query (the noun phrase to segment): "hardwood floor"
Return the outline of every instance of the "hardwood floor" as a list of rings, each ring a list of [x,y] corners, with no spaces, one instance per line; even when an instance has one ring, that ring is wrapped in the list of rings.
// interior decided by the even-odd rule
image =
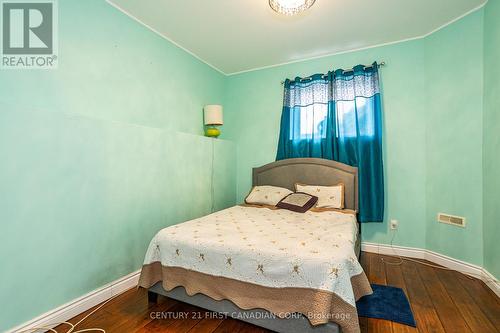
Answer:
[[[369,253],[362,253],[361,262],[370,281],[374,283],[399,287],[403,289],[408,297],[417,323],[417,329],[388,321],[368,318],[360,318],[361,332],[382,332],[386,333],[413,332],[449,332],[453,333],[470,332],[479,333],[500,332],[500,299],[481,281],[467,277],[457,272],[438,269],[412,262],[406,261],[401,265],[392,265],[387,262],[398,262],[397,258]],[[232,333],[269,332],[261,328],[232,319],[223,319],[213,313],[161,296],[157,304],[148,304],[147,293],[143,290],[132,289],[113,300],[78,326],[78,329],[97,327],[105,329],[109,333],[141,332],[212,333],[228,332]],[[167,317],[159,319],[151,318],[162,312],[170,313]],[[87,314],[90,310],[72,319],[70,322],[75,323]],[[68,328],[60,326],[57,332],[65,332]]]

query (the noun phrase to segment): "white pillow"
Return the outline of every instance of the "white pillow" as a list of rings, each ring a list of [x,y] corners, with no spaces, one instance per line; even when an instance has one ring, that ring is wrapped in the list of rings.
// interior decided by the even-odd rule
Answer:
[[[244,201],[248,204],[265,205],[275,206],[285,197],[293,192],[285,188],[272,186],[266,186],[257,186],[253,187],[251,191]]]
[[[344,184],[340,183],[333,186],[321,186],[311,185],[295,184],[296,192],[301,192],[309,194],[318,197],[318,201],[315,207],[322,208],[327,208],[344,209]]]

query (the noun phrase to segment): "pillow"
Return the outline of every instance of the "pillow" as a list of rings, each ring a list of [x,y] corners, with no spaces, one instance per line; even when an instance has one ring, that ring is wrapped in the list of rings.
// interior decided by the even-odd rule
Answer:
[[[312,185],[296,184],[295,186],[297,192],[301,192],[316,196],[318,197],[318,201],[315,207],[322,208],[322,207],[329,208],[344,209],[344,184],[340,183],[333,186],[320,186]]]
[[[304,213],[313,207],[318,202],[318,197],[305,193],[295,192],[297,193],[292,193],[288,195],[280,201],[277,205],[277,207],[289,210],[300,213]]]
[[[248,195],[245,200],[245,203],[250,204],[265,205],[276,206],[278,202],[288,195],[294,193],[286,188],[271,186],[255,186]]]

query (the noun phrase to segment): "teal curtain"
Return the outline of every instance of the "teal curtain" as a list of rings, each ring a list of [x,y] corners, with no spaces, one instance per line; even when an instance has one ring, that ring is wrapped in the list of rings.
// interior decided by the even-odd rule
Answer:
[[[281,127],[276,161],[291,158],[312,157],[330,159],[358,167],[359,179],[359,221],[364,222],[382,222],[384,215],[384,189],[382,147],[382,116],[378,69],[378,64],[374,62],[372,66],[366,67],[360,64],[349,71],[338,70],[323,74],[317,74],[305,79],[297,78],[285,81],[284,102],[281,121]]]

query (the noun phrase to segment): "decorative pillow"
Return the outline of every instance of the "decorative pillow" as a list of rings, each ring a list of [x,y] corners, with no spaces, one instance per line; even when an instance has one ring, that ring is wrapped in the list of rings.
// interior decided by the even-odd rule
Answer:
[[[322,208],[322,207],[329,208],[344,209],[344,184],[340,183],[333,186],[322,186],[310,185],[296,184],[295,187],[297,192],[303,192],[308,194],[313,195],[318,197],[318,201],[315,207]]]
[[[257,186],[253,187],[251,191],[245,200],[245,203],[250,204],[265,205],[276,206],[277,203],[285,197],[293,192],[285,188],[277,187],[273,186],[269,186]]]
[[[277,207],[289,210],[300,213],[304,213],[313,207],[318,202],[318,197],[305,193],[295,192],[297,193],[292,193],[287,196],[280,201],[277,205]]]

